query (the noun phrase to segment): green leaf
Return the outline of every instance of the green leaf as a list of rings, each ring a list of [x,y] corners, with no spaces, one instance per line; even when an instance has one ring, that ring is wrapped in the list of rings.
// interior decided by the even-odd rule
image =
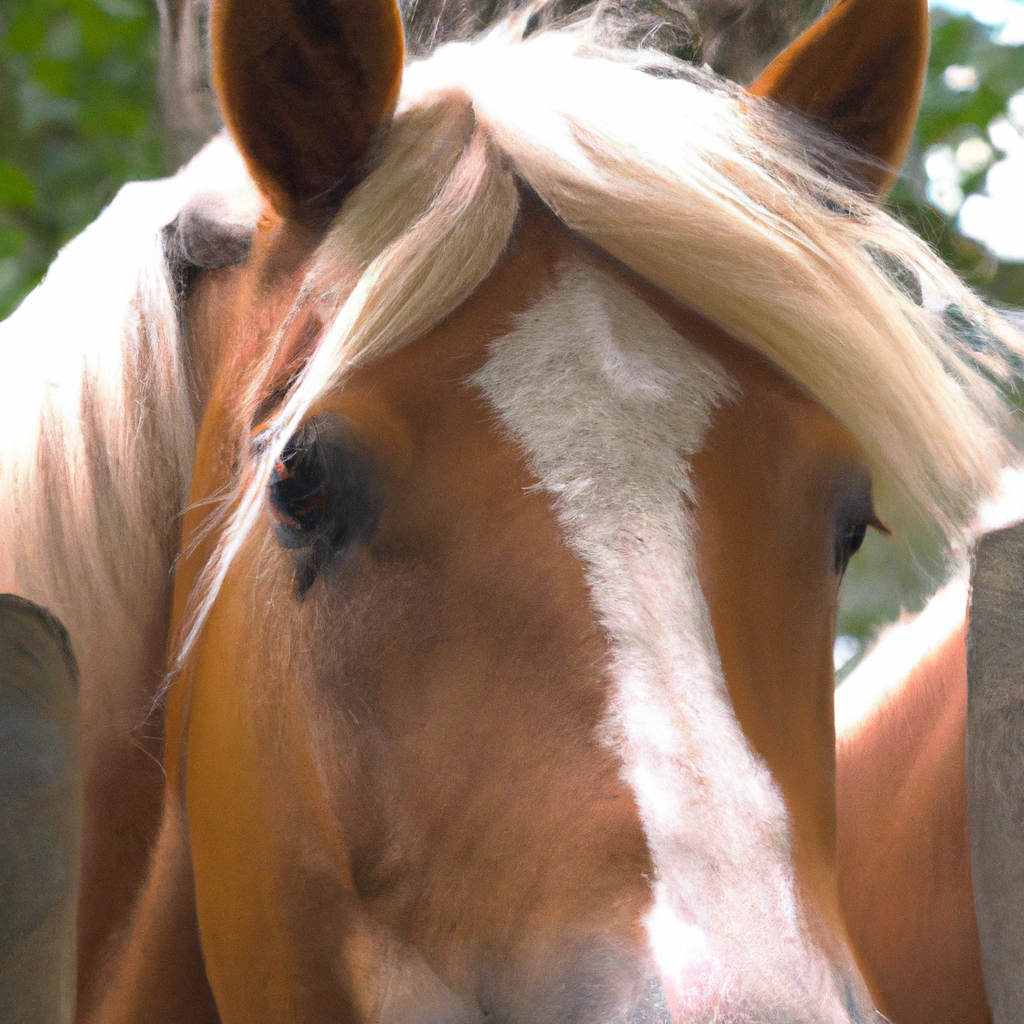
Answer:
[[[42,45],[45,37],[46,21],[40,17],[38,12],[27,9],[22,4],[22,11],[17,15],[12,17],[12,21],[2,41],[3,49],[14,53],[29,54],[37,52]]]
[[[102,105],[91,105],[81,111],[80,126],[85,137],[98,139],[112,136],[126,138],[135,135],[144,129],[148,119],[148,111],[144,108],[119,99]]]
[[[4,162],[0,161],[0,203],[14,208],[27,209],[32,207],[36,200],[36,192],[32,181],[24,174]]]
[[[32,71],[32,76],[35,81],[42,85],[51,96],[66,97],[73,97],[77,84],[74,67],[67,62],[53,58],[41,57],[34,64]]]
[[[0,225],[0,260],[12,259],[19,256],[24,246],[26,236],[24,232]]]

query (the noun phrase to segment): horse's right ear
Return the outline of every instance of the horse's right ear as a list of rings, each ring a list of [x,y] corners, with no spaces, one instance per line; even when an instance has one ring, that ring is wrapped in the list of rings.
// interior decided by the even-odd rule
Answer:
[[[374,134],[393,113],[399,92],[404,53],[401,18],[395,0],[214,0],[211,15],[215,85],[224,118],[259,188],[280,215],[315,219],[331,212],[357,177]]]

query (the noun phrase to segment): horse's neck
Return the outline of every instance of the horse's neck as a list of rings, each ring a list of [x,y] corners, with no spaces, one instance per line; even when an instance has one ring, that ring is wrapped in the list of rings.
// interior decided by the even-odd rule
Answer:
[[[970,861],[966,769],[968,588],[966,574],[935,595],[920,614],[889,629],[836,694],[838,854],[840,900],[857,953],[879,987],[883,1005],[902,1024],[921,1024],[945,1018],[967,1024],[985,1024],[991,1020],[984,985]],[[1019,520],[1024,512],[1024,470],[1007,470],[997,499],[981,512],[979,533]]]
[[[848,930],[862,964],[877,983],[883,1009],[902,1024],[918,1024],[946,1018],[976,1024],[988,1021],[970,874],[964,747],[966,719],[966,580],[959,580],[940,592],[919,616],[893,627],[837,692],[837,793],[839,893]]]
[[[883,751],[909,767],[920,753],[919,736],[933,728],[949,706],[964,696],[966,681],[966,662],[961,667],[956,661],[956,650],[962,651],[967,605],[967,579],[959,578],[938,592],[919,615],[906,618],[887,630],[851,676],[836,691],[835,709],[838,746],[849,753],[867,756],[874,751]]]
[[[163,230],[196,198],[237,177],[238,156],[226,140],[218,140],[173,179],[127,185],[94,223],[61,252],[42,283],[0,328],[0,481],[5,499],[0,511],[0,589],[21,594],[52,610],[67,626],[83,676],[83,704],[102,697],[109,686],[93,682],[134,679],[154,661],[153,648],[163,646],[169,571],[178,543],[179,517],[190,478],[194,427],[185,350],[180,342],[176,291],[163,253]],[[114,692],[105,713],[116,716],[124,695]]]
[[[159,767],[160,727],[151,717],[153,697],[163,675],[168,579],[177,544],[178,522],[190,474],[194,436],[186,369],[179,344],[176,296],[163,255],[162,228],[176,217],[192,190],[186,174],[172,180],[127,186],[98,220],[62,252],[44,281],[0,330],[0,489],[0,586],[48,608],[64,622],[79,665],[85,823],[77,930],[79,938],[80,1006],[86,1014],[98,970],[131,907],[138,878],[145,869],[163,782]]]
[[[964,746],[966,715],[966,580],[960,578],[938,593],[920,614],[891,628],[836,693],[837,785],[841,886],[846,912],[853,917],[852,932],[861,924],[873,934],[879,933],[879,914],[895,932],[917,927],[927,915],[926,909],[948,904],[953,897],[971,902],[968,862]],[[909,905],[920,909],[915,918],[900,915]],[[908,934],[899,939],[913,948],[917,940]],[[918,898],[907,903],[912,888]]]
[[[883,633],[868,655],[836,692],[835,706],[837,745],[851,789],[850,798],[855,798],[857,772],[868,772],[868,781],[884,782],[886,796],[890,798],[909,776],[919,777],[926,759],[940,752],[939,736],[957,744],[962,765],[967,686],[966,627],[968,604],[967,570],[932,597],[921,614],[906,617]],[[1024,519],[1024,469],[1006,469],[996,498],[981,510],[976,526],[977,535]],[[890,774],[888,780],[877,778],[879,760]]]

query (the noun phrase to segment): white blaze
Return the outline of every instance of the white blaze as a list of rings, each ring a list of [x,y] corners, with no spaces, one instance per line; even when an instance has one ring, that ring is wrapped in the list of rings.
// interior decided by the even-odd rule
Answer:
[[[682,1020],[739,1019],[745,1008],[760,1020],[847,1021],[830,964],[806,939],[796,901],[786,808],[766,767],[751,750],[732,710],[705,602],[697,581],[691,510],[695,500],[688,460],[702,447],[715,407],[739,397],[739,389],[716,360],[698,350],[619,281],[587,265],[565,265],[558,288],[543,297],[492,347],[488,363],[472,379],[499,413],[503,425],[528,455],[532,470],[550,496],[567,542],[585,568],[595,605],[610,643],[612,688],[602,739],[620,753],[623,776],[634,791],[655,868],[654,901],[646,923],[651,949],[675,1017]]]

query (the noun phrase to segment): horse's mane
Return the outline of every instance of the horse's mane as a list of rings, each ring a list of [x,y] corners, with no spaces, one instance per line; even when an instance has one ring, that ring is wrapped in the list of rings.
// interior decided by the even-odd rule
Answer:
[[[27,596],[52,610],[67,625],[83,675],[117,664],[126,671],[143,671],[130,663],[145,647],[147,629],[159,629],[169,570],[176,548],[180,513],[189,485],[195,429],[188,369],[179,328],[176,290],[163,249],[162,230],[197,193],[230,187],[246,174],[235,150],[222,141],[173,179],[127,185],[94,223],[62,250],[41,284],[0,327],[0,492],[0,588]]]
[[[407,68],[399,110],[380,140],[375,167],[348,197],[313,260],[296,307],[315,304],[328,328],[270,426],[262,454],[224,505],[227,525],[196,602],[187,648],[260,510],[273,462],[313,402],[357,365],[405,345],[450,314],[489,275],[514,229],[521,187],[532,189],[568,226],[773,361],[844,422],[863,443],[876,471],[883,514],[910,504],[939,521],[955,539],[1010,457],[1000,382],[1010,378],[1021,340],[978,301],[922,242],[839,179],[857,158],[798,119],[744,93],[711,72],[662,52],[617,44],[607,25],[623,25],[622,6],[580,9],[575,28],[537,26],[535,4],[472,42],[446,44]],[[5,367],[5,493],[5,571],[17,588],[62,613],[89,593],[105,592],[130,607],[144,566],[166,565],[190,463],[192,424],[170,277],[160,251],[160,232],[196,190],[220,188],[208,153],[171,183],[128,187],[98,222],[61,255],[40,291],[4,326],[0,342],[23,362]],[[238,430],[245,430],[264,392],[272,350],[239,397]],[[363,269],[354,290],[341,290],[340,254]],[[60,350],[80,353],[57,370],[47,365]],[[29,398],[24,388],[51,379],[59,384]]]
[[[404,23],[407,49],[415,59],[423,58],[445,43],[471,41],[503,21],[514,18],[522,25],[525,37],[540,30],[586,23],[591,40],[611,49],[652,49],[697,66],[705,62],[721,75],[738,82],[750,82],[783,47],[827,5],[819,0],[613,0],[406,0],[399,0]]]
[[[569,227],[684,303],[689,304],[779,366],[849,427],[865,447],[875,471],[884,515],[914,506],[957,538],[1011,456],[1004,434],[1009,422],[999,387],[1019,364],[1020,338],[981,303],[918,238],[839,179],[857,156],[769,103],[755,100],[709,71],[658,52],[601,47],[588,18],[576,29],[530,33],[527,10],[473,42],[450,44],[408,67],[398,112],[382,143],[378,164],[345,202],[312,265],[298,304],[319,303],[329,328],[272,424],[263,458],[245,480],[196,612],[201,621],[231,560],[257,517],[273,462],[314,401],[358,364],[393,351],[435,325],[462,302],[492,270],[514,227],[521,183],[533,190]],[[359,253],[364,271],[353,292],[337,294],[339,253]]]

